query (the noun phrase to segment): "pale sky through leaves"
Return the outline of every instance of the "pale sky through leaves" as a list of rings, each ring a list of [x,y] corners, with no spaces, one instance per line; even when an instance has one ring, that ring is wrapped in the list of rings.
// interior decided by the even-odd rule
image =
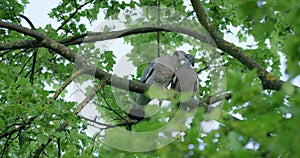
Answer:
[[[86,157],[124,157],[124,155],[134,157],[217,157],[221,155],[227,157],[267,157],[289,157],[300,154],[300,141],[298,125],[300,116],[299,101],[300,74],[297,67],[300,63],[296,55],[300,21],[295,20],[300,10],[297,1],[291,1],[292,5],[280,1],[213,1],[187,0],[161,1],[123,0],[94,1],[87,0],[79,1],[55,0],[10,0],[3,2],[1,15],[3,19],[0,23],[4,42],[2,46],[2,81],[3,89],[0,94],[0,99],[3,103],[3,112],[0,118],[0,124],[2,131],[0,135],[0,155],[4,156],[26,157],[39,156],[46,153],[48,157],[75,157],[79,155]],[[198,72],[195,76],[185,69],[181,72],[183,64],[187,64],[187,60],[182,60],[174,67],[176,76],[179,80],[180,88],[179,93],[173,91],[170,82],[166,91],[154,86],[143,92],[152,99],[144,108],[146,119],[138,122],[128,116],[132,108],[138,107],[137,94],[150,85],[138,83],[139,78],[149,63],[159,56],[171,55],[175,50],[187,52],[195,56],[194,69]],[[80,34],[84,35],[83,42],[56,46],[57,42]],[[197,98],[200,108],[190,108],[190,102]],[[33,39],[45,39],[41,45],[32,46]],[[183,91],[185,84],[197,90],[193,93]],[[82,72],[86,66],[94,69]],[[188,107],[181,108],[180,103],[188,104]],[[158,74],[158,78],[162,79],[165,74]],[[158,32],[152,32],[154,29],[164,29]],[[44,38],[35,33],[45,34]],[[190,81],[191,76],[198,77]]]
[[[48,17],[48,13],[50,13],[51,9],[55,7],[59,4],[59,0],[50,0],[52,1],[44,0],[30,0],[30,3],[26,6],[25,10],[25,14],[33,23],[37,27],[44,27],[50,23],[55,29],[61,24]],[[125,51],[129,51],[131,47],[127,44],[123,44],[124,39],[116,39],[111,41],[108,45],[109,49],[113,51],[116,58],[116,63],[115,68],[113,73],[121,77],[129,74],[136,71],[132,65],[127,61],[125,56],[127,52]],[[228,27],[232,33],[226,33],[224,39],[231,42],[240,47],[249,49],[250,47],[255,48],[256,44],[252,36],[248,37],[245,42],[239,42],[239,40],[236,36],[239,30],[238,28],[231,26]],[[91,25],[87,19],[82,19],[82,22],[86,24],[87,29],[93,31],[98,31],[99,25],[103,25],[103,23],[107,21],[104,20],[104,14],[98,14],[98,20]],[[278,54],[281,56],[281,66],[280,64],[281,73],[285,74],[279,79],[287,81],[289,76],[284,73],[286,68],[286,60],[285,56],[281,53]],[[97,115],[96,110],[92,105],[88,105],[88,108],[85,108],[82,112],[83,115],[87,116],[87,115],[91,117]],[[72,101],[79,101],[85,97],[84,93],[80,94],[66,95],[72,97],[65,100]],[[291,82],[294,84],[300,86],[300,74]],[[68,92],[75,88],[73,84],[67,88]],[[119,63],[125,62],[126,67],[118,66]],[[28,28],[30,26],[24,21],[21,23]],[[178,49],[183,51],[187,46],[183,46]],[[237,114],[230,114],[238,118],[242,118]],[[52,89],[48,85],[46,88]],[[265,69],[269,70],[268,68]]]
[[[31,20],[36,27],[40,26],[43,27],[49,23],[55,28],[59,26],[59,23],[54,20],[49,18],[48,15],[52,8],[58,5],[59,1],[60,0],[50,0],[52,1],[44,0],[30,0],[30,2],[26,7],[25,11],[25,15]],[[246,42],[239,42],[238,38],[236,36],[238,29],[233,27],[229,27],[232,33],[226,34],[225,35],[225,40],[229,41],[239,46],[244,48],[250,45],[255,45],[255,43],[253,37],[248,37]],[[123,52],[119,49],[122,41],[123,40],[118,40],[117,43],[118,47],[114,48],[113,47],[112,45],[111,49],[116,53],[115,55],[117,56],[116,61],[119,61],[121,58],[127,52]],[[286,68],[286,63],[285,65],[286,59],[281,52],[279,54],[281,57],[281,63],[280,67],[282,73],[285,74],[284,72]],[[88,30],[91,30],[96,29],[87,21],[89,20],[84,19],[83,22],[85,23]],[[300,75],[298,75],[293,81],[292,79],[292,83],[298,86],[300,86]],[[93,23],[95,24],[92,24],[96,26],[99,24],[104,20],[104,15],[100,14],[99,15],[99,20]],[[280,78],[285,81],[288,80],[288,76],[284,75],[284,76]],[[22,21],[25,26],[29,26],[26,22]],[[126,47],[129,47],[124,44],[122,44]]]

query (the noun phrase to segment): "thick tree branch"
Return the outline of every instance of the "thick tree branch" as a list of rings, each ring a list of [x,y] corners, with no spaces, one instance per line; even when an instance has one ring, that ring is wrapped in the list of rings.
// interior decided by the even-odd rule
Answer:
[[[276,78],[271,74],[266,71],[263,67],[239,48],[220,37],[218,33],[211,24],[206,14],[205,15],[205,10],[198,0],[192,0],[192,3],[198,18],[200,22],[207,30],[215,42],[215,44],[211,39],[211,38],[196,31],[185,27],[164,25],[162,26],[151,26],[132,28],[118,31],[106,32],[97,32],[69,37],[57,42],[51,41],[57,44],[72,45],[107,40],[119,38],[135,34],[162,31],[168,32],[170,31],[185,34],[201,41],[202,42],[207,43],[213,46],[217,45],[217,47],[232,56],[238,60],[248,68],[251,69],[257,69],[264,89],[270,89],[279,90],[282,85],[282,81]],[[29,48],[40,47],[44,45],[38,41],[40,40],[23,40],[25,41],[9,42],[0,44],[0,50],[9,50],[25,48]],[[96,71],[102,73],[97,73],[99,78],[99,79],[108,74],[103,73],[103,71]],[[126,81],[119,78],[115,78],[120,82],[125,83]],[[74,59],[74,54],[65,59]],[[0,26],[6,28],[3,24],[1,21]],[[63,48],[61,45],[57,48]],[[129,81],[130,85],[133,82]],[[54,48],[48,47],[52,50]],[[22,33],[26,34],[26,31]]]
[[[191,0],[192,5],[199,21],[201,24],[208,32],[211,36],[215,42],[218,48],[222,50],[232,56],[238,60],[243,64],[249,69],[257,69],[258,71],[258,77],[261,79],[263,88],[266,89],[270,89],[277,90],[281,89],[282,83],[282,82],[271,74],[266,71],[260,64],[249,56],[240,48],[231,43],[226,41],[222,38],[214,27],[209,20],[208,15],[207,17],[205,9],[202,5],[199,0]]]
[[[71,62],[76,64],[78,67],[90,69],[94,71],[85,72],[90,75],[91,75],[100,80],[105,82],[107,85],[111,85],[117,88],[118,88],[135,92],[142,93],[149,88],[150,85],[125,79],[119,77],[108,73],[99,68],[95,65],[89,62],[84,58],[77,54],[75,52],[68,48],[66,46],[55,41],[41,33],[37,31],[28,29],[24,27],[22,27],[18,25],[6,22],[0,21],[0,27],[1,27],[16,31],[35,38],[40,41],[41,41],[42,46],[43,46],[52,50],[53,50],[63,57]]]
[[[156,31],[174,32],[181,33],[192,37],[201,41],[202,42],[207,43],[213,46],[215,46],[215,45],[209,36],[205,35],[202,34],[197,31],[184,27],[172,25],[173,26],[167,25],[164,25],[160,26],[149,26],[141,27],[126,29],[118,31],[104,32],[93,32],[86,34],[79,35],[73,36],[68,37],[57,42],[66,46],[79,44],[86,43],[92,43],[92,42],[108,40],[120,38],[131,35],[143,33],[158,32]],[[23,41],[19,41],[0,43],[0,50],[11,50],[28,48],[32,48],[41,47],[43,46],[40,42],[39,40],[21,40]]]

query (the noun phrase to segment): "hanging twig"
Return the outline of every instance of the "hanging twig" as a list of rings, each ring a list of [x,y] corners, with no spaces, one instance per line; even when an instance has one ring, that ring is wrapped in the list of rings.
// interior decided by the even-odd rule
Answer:
[[[38,48],[37,47],[34,51],[33,55],[29,58],[31,59],[33,56],[32,67],[30,72],[31,76],[30,74],[30,80],[31,84],[33,84],[35,71],[35,68],[37,57]],[[36,30],[35,26],[33,24],[29,18],[24,15],[20,14],[19,16],[25,20],[30,26],[32,30]],[[26,76],[29,74],[24,75]]]
[[[160,57],[160,31],[157,31],[157,57]],[[157,19],[158,17],[157,25],[160,26],[160,0],[157,0],[157,10],[158,16]]]
[[[33,56],[32,56],[28,58],[23,65],[19,73],[18,72],[18,76],[15,80],[16,82],[24,70],[26,66],[29,62]],[[28,76],[29,72],[27,74],[26,72],[25,78]]]
[[[58,138],[57,139],[57,153],[58,151],[57,155],[58,153],[58,158],[62,157],[61,156],[61,141],[60,143],[61,139],[60,137]]]
[[[38,48],[36,48],[33,53],[33,58],[31,71],[30,80],[31,84],[33,84],[34,79],[35,67],[37,58]]]

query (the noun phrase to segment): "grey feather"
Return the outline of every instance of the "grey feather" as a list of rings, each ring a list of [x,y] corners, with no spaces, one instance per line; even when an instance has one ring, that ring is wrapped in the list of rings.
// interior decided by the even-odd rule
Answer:
[[[143,74],[140,81],[141,82],[145,83],[147,80],[152,74],[154,70],[154,66],[155,62],[151,62],[146,69]]]
[[[181,60],[185,59],[185,53],[182,51],[175,51],[172,56],[165,56],[159,57],[153,60],[148,66],[144,72],[141,78],[141,82],[149,84],[154,84],[163,87],[167,87],[172,80],[178,64]],[[138,94],[140,93],[136,94],[136,103],[131,109],[129,112],[128,117],[132,119],[141,120],[142,120],[145,114],[144,109],[147,104],[152,100],[143,94]]]
[[[194,96],[196,92],[198,89],[198,76],[194,69],[193,70],[192,65],[194,65],[194,56],[190,55],[191,54],[186,54],[185,56],[186,58],[184,64],[176,70],[175,74],[175,78],[173,80],[173,84],[172,82],[171,88],[173,88],[178,91],[182,93],[189,93],[191,94],[190,99],[183,101],[182,101],[177,105],[180,107],[184,108],[184,109],[188,108],[192,108],[197,107],[199,102],[198,101]]]

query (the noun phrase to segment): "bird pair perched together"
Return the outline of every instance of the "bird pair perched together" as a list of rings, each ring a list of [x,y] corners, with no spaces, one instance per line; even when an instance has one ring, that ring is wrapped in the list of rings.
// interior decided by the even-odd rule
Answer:
[[[158,86],[167,88],[171,84],[171,88],[182,93],[189,93],[188,99],[182,99],[178,105],[179,107],[188,108],[192,108],[198,106],[198,100],[194,98],[196,92],[198,87],[198,78],[197,74],[193,68],[195,59],[193,55],[184,53],[183,51],[175,51],[172,56],[165,56],[159,57],[153,60],[148,66],[144,72],[141,78],[140,82],[148,84],[153,84]],[[129,118],[140,121],[144,119],[145,115],[145,106],[152,100],[143,94],[136,94],[136,102],[134,106],[130,110],[128,114]]]

